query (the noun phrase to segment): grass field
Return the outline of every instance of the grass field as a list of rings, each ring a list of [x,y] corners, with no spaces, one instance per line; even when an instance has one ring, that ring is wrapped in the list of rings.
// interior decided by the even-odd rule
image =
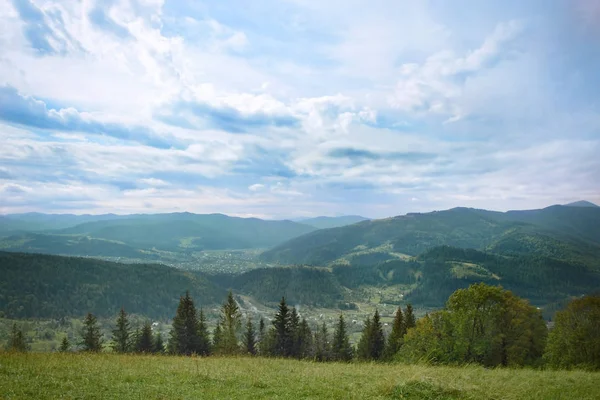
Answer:
[[[191,399],[452,399],[600,399],[600,373],[580,371],[546,371],[502,369],[488,370],[481,367],[435,367],[415,365],[401,365],[317,363],[302,361],[255,358],[193,358],[150,356],[133,356],[41,353],[19,354],[1,353],[0,358],[0,398],[5,399]]]

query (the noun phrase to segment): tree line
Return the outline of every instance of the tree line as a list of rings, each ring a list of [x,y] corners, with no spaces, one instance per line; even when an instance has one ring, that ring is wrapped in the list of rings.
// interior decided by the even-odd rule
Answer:
[[[353,360],[376,361],[423,362],[441,364],[477,363],[487,366],[538,366],[547,365],[564,368],[575,366],[600,370],[600,296],[588,296],[573,300],[566,309],[557,313],[554,328],[549,332],[540,310],[510,292],[499,287],[479,283],[453,293],[442,310],[430,313],[416,321],[412,306],[408,304],[404,310],[399,306],[394,317],[391,331],[386,338],[378,309],[364,321],[362,334],[355,347],[350,342],[344,315],[340,314],[331,335],[324,322],[312,329],[304,318],[282,298],[273,319],[267,323],[261,316],[257,327],[251,317],[244,319],[239,306],[230,291],[221,307],[218,322],[210,334],[203,309],[197,310],[188,291],[180,299],[166,344],[160,333],[153,334],[149,321],[141,329],[131,330],[126,311],[121,309],[112,332],[111,348],[116,353],[149,353],[179,355],[244,355],[306,359],[318,361],[349,361]],[[95,316],[88,312],[84,320],[79,346],[82,351],[99,352],[105,345]],[[14,324],[8,348],[17,351],[28,351],[23,334]],[[71,345],[65,336],[59,351],[70,351]]]

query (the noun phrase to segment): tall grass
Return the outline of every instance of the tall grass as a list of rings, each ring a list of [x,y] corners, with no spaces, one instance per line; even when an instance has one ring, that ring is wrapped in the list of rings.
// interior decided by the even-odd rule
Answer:
[[[5,399],[159,399],[417,399],[600,399],[600,373],[581,371],[544,371],[524,369],[486,369],[478,366],[456,367],[436,367],[420,365],[392,365],[357,363],[318,363],[290,360],[241,357],[219,357],[197,358],[103,354],[51,354],[45,353],[15,354],[1,353],[0,358],[0,398]]]

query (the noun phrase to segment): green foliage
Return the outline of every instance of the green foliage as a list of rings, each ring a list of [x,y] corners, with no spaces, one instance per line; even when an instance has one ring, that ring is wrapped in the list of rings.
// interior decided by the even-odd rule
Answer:
[[[256,340],[256,333],[252,321],[250,317],[248,317],[246,325],[246,329],[243,336],[243,345],[245,353],[252,355],[256,355],[257,351]]]
[[[91,352],[99,352],[102,350],[103,340],[98,324],[97,319],[92,313],[88,313],[85,318],[83,322],[83,326],[81,334],[81,340],[80,345],[82,351]]]
[[[114,316],[123,307],[132,313],[154,318],[168,318],[176,306],[181,288],[190,288],[190,293],[201,300],[202,304],[213,304],[224,296],[224,291],[210,282],[201,274],[183,271],[162,265],[136,264],[122,264],[91,259],[32,254],[24,254],[0,252],[0,269],[2,276],[0,283],[0,309],[10,318],[59,318],[67,316],[81,317],[89,312],[99,316]]]
[[[159,331],[155,336],[153,342],[153,347],[152,352],[156,354],[163,354],[165,350],[165,346],[163,338],[161,333]]]
[[[200,355],[208,355],[210,351],[208,344],[208,336],[206,332],[205,324],[201,323],[202,319],[199,320],[193,300],[187,291],[185,295],[181,297],[177,311],[173,321],[168,344],[168,350],[170,354],[187,355],[197,354]]]
[[[409,329],[400,352],[401,357],[410,361],[423,360],[435,362],[466,363],[478,363],[488,366],[534,365],[539,362],[545,345],[547,330],[540,312],[525,301],[515,296],[510,292],[498,287],[493,287],[480,283],[471,286],[467,289],[459,289],[450,297],[444,310],[433,314],[420,321],[415,328]]]
[[[134,350],[139,353],[152,353],[154,350],[154,339],[152,333],[152,328],[150,322],[145,322],[143,325],[141,330],[137,336],[134,346]]]
[[[283,357],[289,356],[291,352],[292,334],[290,323],[291,315],[284,296],[282,297],[276,314],[272,322],[273,326],[272,330],[274,339],[273,346],[270,350],[271,355]]]
[[[416,319],[413,310],[412,304],[408,303],[406,307],[405,314],[405,328],[406,330],[412,328],[416,326]]]
[[[339,319],[334,331],[332,344],[331,349],[332,359],[339,361],[350,361],[353,356],[353,350],[348,337],[346,324],[344,319],[343,314],[340,314]]]
[[[116,321],[116,326],[112,333],[113,333],[113,340],[112,347],[114,352],[121,353],[125,353],[129,351],[131,347],[130,338],[130,325],[124,308],[121,308],[119,315]]]
[[[407,330],[407,326],[401,307],[398,308],[395,314],[391,332],[387,340],[385,352],[387,359],[391,358],[398,352],[401,347],[403,343],[404,336]]]
[[[357,347],[357,356],[363,360],[378,360],[383,357],[385,348],[385,338],[381,321],[379,311],[376,309],[372,319],[368,318],[365,320],[362,334]]]
[[[217,353],[230,355],[239,353],[240,349],[238,341],[238,337],[240,333],[242,317],[236,302],[231,291],[229,291],[226,301],[221,307],[220,319],[218,323],[221,331],[220,336],[217,340],[217,344],[214,349]]]
[[[573,300],[564,310],[557,313],[554,322],[554,327],[550,332],[544,358],[553,366],[567,368],[575,366],[600,370],[600,296],[587,296],[580,299]]]
[[[6,351],[21,352],[26,352],[30,349],[22,330],[18,328],[16,323],[13,324],[9,340],[6,347]]]
[[[323,322],[321,326],[317,327],[317,328],[314,334],[314,359],[320,362],[329,361],[331,358],[331,343],[329,337],[328,330],[326,324]]]
[[[70,348],[71,346],[67,336],[65,335],[62,340],[59,349],[60,352],[66,352],[70,351]]]

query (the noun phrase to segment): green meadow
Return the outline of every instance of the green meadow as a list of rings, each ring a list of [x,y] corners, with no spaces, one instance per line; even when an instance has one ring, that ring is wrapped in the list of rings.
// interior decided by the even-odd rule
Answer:
[[[488,369],[478,366],[465,366],[461,367],[363,363],[323,363],[278,359],[242,357],[189,357],[70,353],[0,353],[0,398],[5,399],[273,399],[594,399],[600,398],[600,373],[576,370]]]

